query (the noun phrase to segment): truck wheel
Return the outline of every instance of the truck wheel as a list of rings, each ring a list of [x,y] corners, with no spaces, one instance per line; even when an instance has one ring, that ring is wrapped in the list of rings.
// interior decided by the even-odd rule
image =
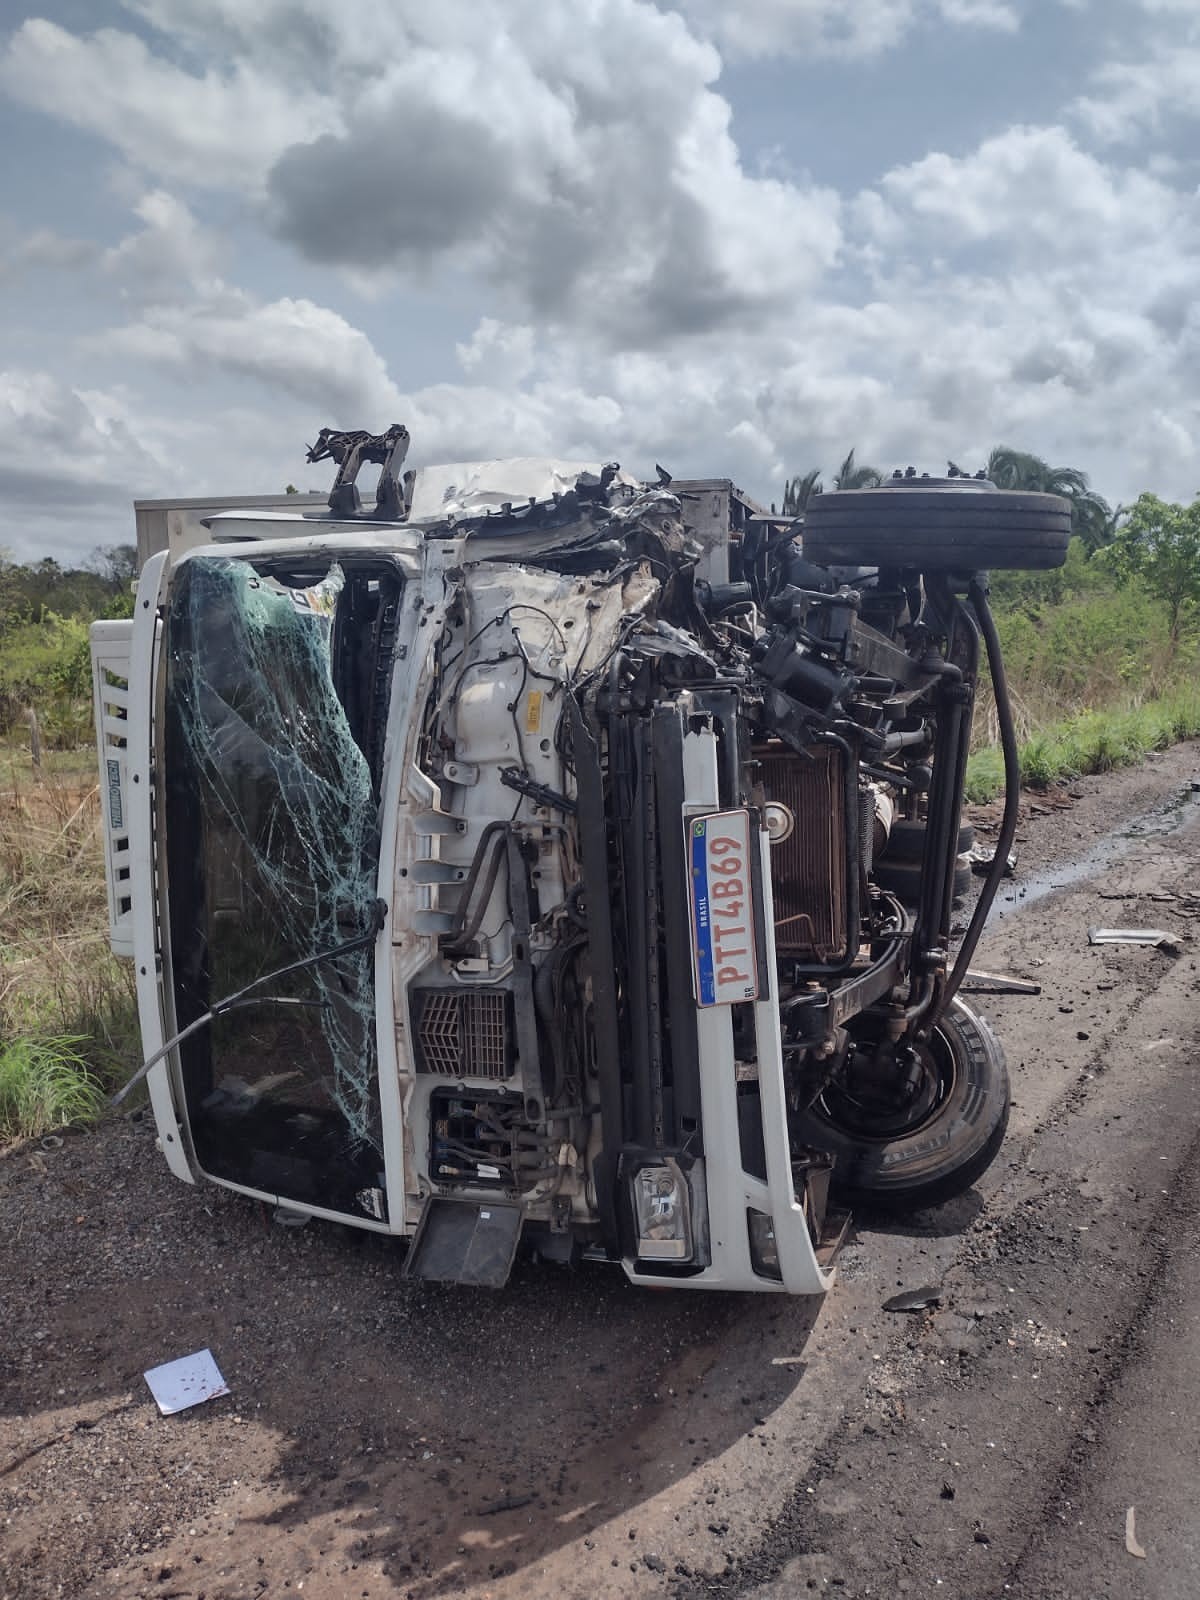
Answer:
[[[988,1024],[957,997],[926,1043],[914,1046],[913,1071],[902,1089],[871,1076],[871,1081],[834,1082],[792,1126],[799,1140],[836,1155],[831,1184],[843,1199],[878,1210],[914,1210],[938,1204],[968,1189],[996,1157],[1006,1131],[1009,1108],[1009,1080],[1001,1046]]]
[[[819,565],[905,567],[929,573],[965,573],[990,569],[1048,570],[1064,564],[1071,531],[1071,503],[1062,497],[1041,493],[999,490],[989,483],[972,480],[915,479],[894,481],[878,488],[833,492],[817,496],[807,507],[802,536],[802,556]]]
[[[875,863],[872,870],[875,880],[880,887],[896,895],[906,905],[915,906],[918,901],[922,879],[922,863],[918,860],[892,860],[885,856]],[[953,887],[954,901],[962,900],[970,889],[972,881],[971,866],[960,857],[956,859]]]
[[[921,861],[924,853],[927,824],[922,821],[899,819],[893,823],[885,848],[880,854],[880,861],[897,862]],[[970,823],[962,823],[959,828],[956,855],[963,855],[972,849],[974,842],[974,829]]]

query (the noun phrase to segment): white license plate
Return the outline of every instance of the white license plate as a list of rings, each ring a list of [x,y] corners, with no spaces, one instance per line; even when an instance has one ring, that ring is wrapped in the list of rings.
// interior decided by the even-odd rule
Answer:
[[[754,903],[750,868],[752,844],[750,817],[745,809],[689,819],[687,829],[692,934],[697,1004],[704,1007],[750,1001],[758,997],[758,967],[755,940]]]

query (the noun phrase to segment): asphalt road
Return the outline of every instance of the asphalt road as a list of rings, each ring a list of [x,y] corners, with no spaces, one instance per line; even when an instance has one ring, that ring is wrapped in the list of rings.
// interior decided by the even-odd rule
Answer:
[[[977,963],[1040,981],[1040,998],[978,997],[1008,1049],[1015,1099],[1010,1141],[976,1192],[898,1227],[859,1217],[835,1290],[822,1301],[636,1293],[613,1272],[522,1269],[501,1297],[405,1285],[387,1246],[320,1227],[277,1229],[238,1198],[170,1181],[144,1124],[123,1120],[50,1151],[30,1146],[0,1155],[0,1597],[155,1597],[192,1600],[307,1594],[334,1599],[668,1595],[671,1600],[920,1594],[975,1600],[1193,1596],[1199,1530],[1195,1496],[1200,1117],[1196,1093],[1200,805],[1189,793],[1200,750],[1182,746],[1135,772],[1082,783],[1068,803],[1042,806],[1023,823],[1019,876]],[[206,1345],[214,1349],[233,1394],[177,1418],[159,1418],[140,1378],[144,1368]],[[1086,942],[1095,923],[1166,927],[1183,953]],[[890,1295],[930,1284],[939,1304],[907,1316],[881,1310]],[[1126,1548],[1129,1508],[1142,1556]]]

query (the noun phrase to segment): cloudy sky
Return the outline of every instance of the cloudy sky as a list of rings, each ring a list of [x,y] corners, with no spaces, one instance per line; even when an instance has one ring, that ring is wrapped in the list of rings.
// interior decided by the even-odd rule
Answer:
[[[1199,489],[1200,7],[1195,0],[476,0],[50,0],[38,10],[0,4],[0,286],[0,548],[67,558],[132,536],[132,498],[327,487],[328,471],[303,466],[303,448],[321,425],[411,428],[413,462],[544,452],[734,478],[765,500],[809,465],[832,469],[851,445],[876,465],[977,466],[1002,441],[1087,470],[1102,493],[1125,501],[1145,488],[1187,500]]]

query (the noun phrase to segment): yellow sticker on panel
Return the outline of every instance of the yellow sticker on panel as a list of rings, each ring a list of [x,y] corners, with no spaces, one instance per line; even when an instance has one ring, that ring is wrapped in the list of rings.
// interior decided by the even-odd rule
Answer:
[[[540,725],[543,695],[541,691],[534,690],[528,694],[525,731],[531,734],[535,733],[539,730]]]

